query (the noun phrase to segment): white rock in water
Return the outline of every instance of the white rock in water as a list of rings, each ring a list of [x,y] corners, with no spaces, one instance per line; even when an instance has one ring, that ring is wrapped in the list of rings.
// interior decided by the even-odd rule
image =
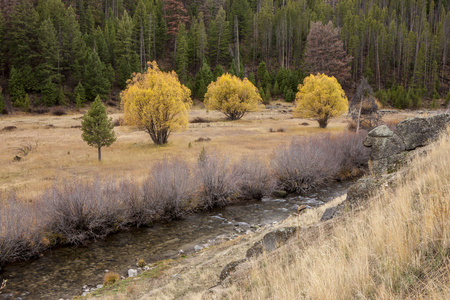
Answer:
[[[133,277],[137,276],[137,270],[135,269],[129,269],[128,272],[128,277]]]
[[[100,289],[104,287],[102,286],[104,285],[100,284],[98,286],[97,284],[97,289]]]
[[[197,252],[203,249],[203,247],[198,245],[195,245],[194,247],[194,251]]]

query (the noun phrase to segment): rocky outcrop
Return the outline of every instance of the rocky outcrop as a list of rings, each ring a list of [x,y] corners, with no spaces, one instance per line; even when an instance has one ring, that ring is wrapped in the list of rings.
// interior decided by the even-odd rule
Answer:
[[[445,113],[426,118],[420,117],[406,119],[397,124],[395,132],[391,130],[385,125],[379,126],[369,132],[364,142],[364,146],[372,148],[370,156],[371,161],[370,165],[372,176],[360,179],[356,183],[349,187],[346,200],[336,207],[330,208],[325,211],[322,217],[321,221],[325,221],[340,215],[341,211],[348,209],[357,209],[364,205],[370,197],[377,193],[381,188],[391,187],[395,186],[396,171],[405,163],[417,155],[422,155],[427,153],[431,149],[427,145],[438,139],[450,124],[450,110]]]
[[[247,251],[246,256],[248,258],[252,257],[256,257],[260,255],[265,251],[269,252],[274,250],[282,245],[286,243],[286,241],[294,235],[298,229],[297,227],[285,227],[273,231],[266,234],[263,239],[257,242]]]
[[[407,152],[429,144],[437,139],[450,123],[450,112],[441,114],[426,118],[420,117],[406,119],[397,124],[395,132],[390,130],[385,124],[370,131],[364,142],[364,146],[372,148],[370,156],[372,162],[371,167],[371,171],[376,174],[380,174],[391,173],[397,170],[399,166],[403,164]]]

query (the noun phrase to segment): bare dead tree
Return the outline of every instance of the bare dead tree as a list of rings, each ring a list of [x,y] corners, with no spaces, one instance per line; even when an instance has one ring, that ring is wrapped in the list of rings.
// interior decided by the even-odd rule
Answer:
[[[373,90],[368,82],[366,78],[363,77],[360,82],[358,86],[355,94],[352,98],[349,107],[349,112],[352,119],[356,124],[357,127],[356,132],[358,132],[361,128],[363,129],[370,130],[379,125],[381,121],[381,115],[379,112],[378,106]]]

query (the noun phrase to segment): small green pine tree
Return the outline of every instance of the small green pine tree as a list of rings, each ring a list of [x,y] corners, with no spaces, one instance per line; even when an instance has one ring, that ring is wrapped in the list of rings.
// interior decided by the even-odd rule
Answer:
[[[90,146],[98,148],[98,160],[101,161],[101,148],[105,146],[109,147],[116,139],[115,134],[113,130],[114,126],[112,122],[112,118],[108,119],[107,114],[106,107],[102,104],[99,96],[97,96],[91,106],[88,112],[84,115],[81,123],[82,135],[82,139]]]
[[[448,92],[446,98],[445,99],[445,103],[444,103],[446,107],[450,104],[450,92]]]
[[[25,96],[26,92],[22,81],[22,76],[18,70],[17,69],[13,67],[10,72],[9,87],[10,93],[15,107],[17,101],[21,102]]]
[[[0,89],[0,115],[2,114],[4,109],[6,105],[4,101],[3,96],[1,92],[1,86]]]
[[[15,103],[14,101],[14,106],[20,108],[22,108],[25,112],[29,111],[30,105],[30,99],[28,94],[24,94],[26,95],[24,97],[20,99],[16,99]]]
[[[80,81],[74,91],[75,93],[75,103],[77,108],[81,108],[83,107],[86,100],[85,94],[85,90],[81,82]]]
[[[64,91],[62,87],[59,88],[58,97],[58,104],[63,106],[67,106],[68,103],[67,103]]]

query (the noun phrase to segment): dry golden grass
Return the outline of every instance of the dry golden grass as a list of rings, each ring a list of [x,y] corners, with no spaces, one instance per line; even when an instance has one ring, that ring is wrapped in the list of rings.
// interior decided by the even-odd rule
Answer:
[[[0,154],[0,166],[0,191],[15,190],[21,198],[33,199],[45,188],[53,184],[56,178],[67,178],[73,176],[84,178],[91,178],[96,175],[105,176],[130,177],[137,180],[146,175],[152,164],[166,156],[171,157],[178,157],[188,161],[195,162],[202,147],[215,149],[225,154],[232,155],[233,159],[238,159],[247,154],[265,157],[269,157],[277,146],[289,143],[293,136],[321,132],[341,131],[346,129],[342,119],[333,119],[326,130],[318,129],[317,122],[309,120],[293,119],[291,115],[281,113],[276,110],[264,110],[246,115],[242,120],[230,122],[224,120],[224,116],[217,112],[207,112],[203,109],[194,108],[189,115],[191,120],[198,116],[210,119],[211,123],[192,123],[187,131],[172,134],[167,145],[157,147],[151,141],[147,133],[124,127],[114,127],[118,139],[111,147],[102,149],[102,162],[96,162],[97,151],[82,141],[80,128],[75,128],[81,124],[81,113],[72,113],[64,116],[19,114],[0,118]],[[13,160],[17,148],[30,142],[39,144],[37,149],[17,162]],[[288,130],[283,133],[268,133],[270,128],[284,127]],[[211,138],[211,142],[193,142],[200,137]],[[111,111],[110,116],[117,120],[121,115],[118,111]],[[13,131],[1,130],[7,126],[17,126]],[[298,125],[306,120],[311,126]]]
[[[418,158],[402,175],[395,190],[386,190],[374,200],[366,211],[349,216],[342,222],[336,223],[331,233],[324,234],[316,241],[306,248],[294,241],[275,254],[251,262],[251,268],[236,284],[236,292],[231,294],[231,299],[424,299],[448,299],[450,294],[449,270],[450,262],[450,156],[450,141],[448,136],[437,143],[433,151],[426,158]]]
[[[109,285],[113,284],[118,281],[120,277],[118,273],[114,272],[107,272],[104,276],[103,284],[106,286],[107,285]]]

